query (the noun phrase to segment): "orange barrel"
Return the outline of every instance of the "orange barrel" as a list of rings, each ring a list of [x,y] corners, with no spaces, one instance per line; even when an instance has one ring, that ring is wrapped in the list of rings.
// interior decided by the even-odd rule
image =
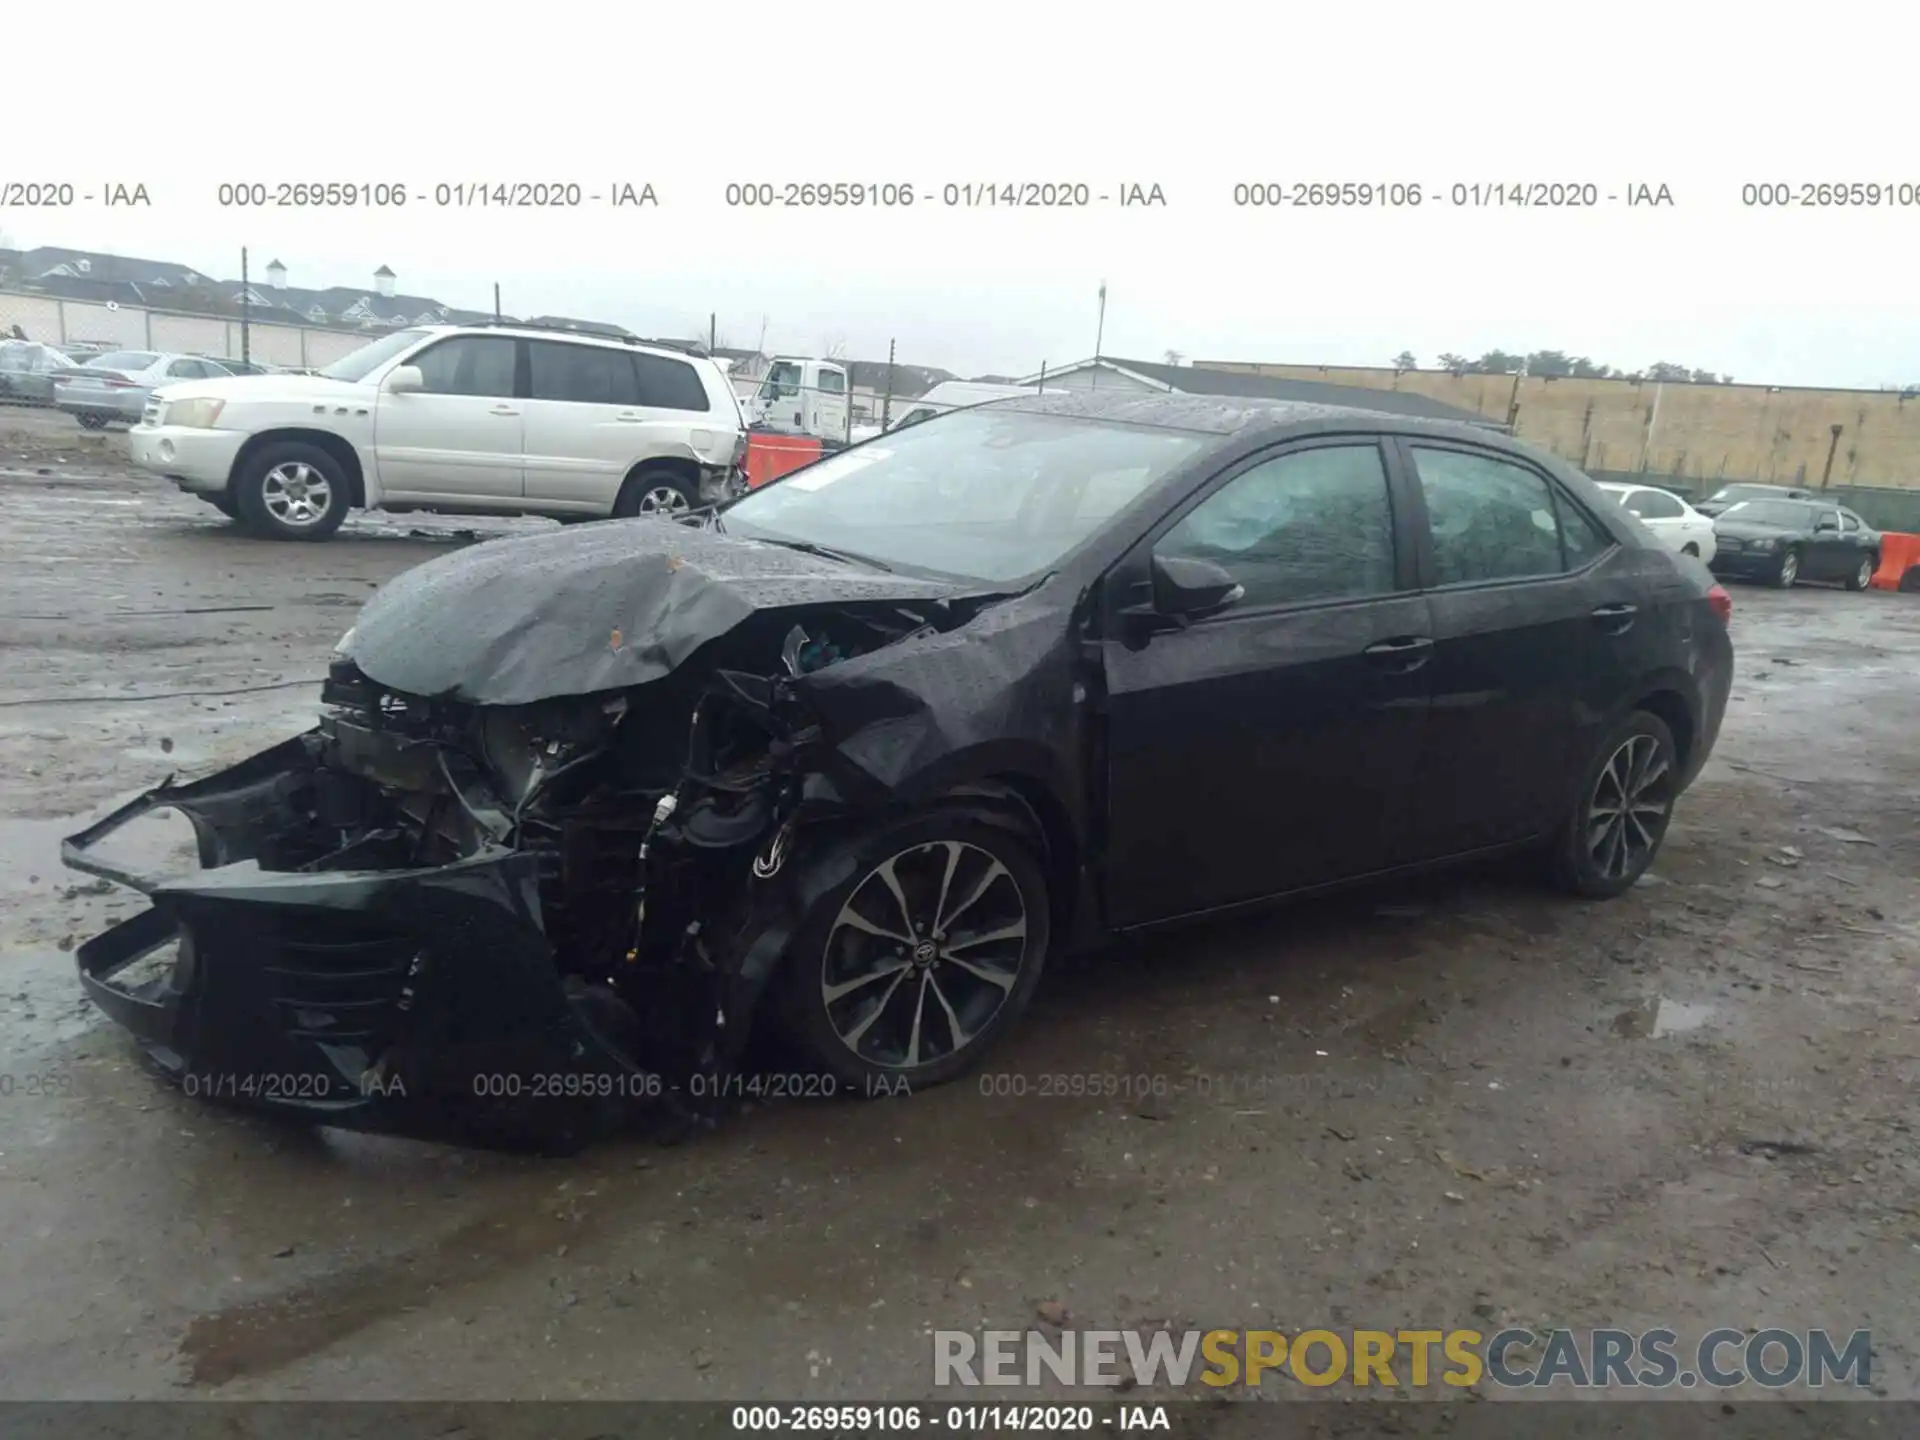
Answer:
[[[823,444],[815,438],[759,432],[749,434],[746,468],[749,489],[757,488],[820,458]]]
[[[1881,556],[1880,565],[1871,583],[1874,588],[1898,591],[1909,568],[1920,564],[1920,535],[1900,532],[1883,532],[1881,539]]]

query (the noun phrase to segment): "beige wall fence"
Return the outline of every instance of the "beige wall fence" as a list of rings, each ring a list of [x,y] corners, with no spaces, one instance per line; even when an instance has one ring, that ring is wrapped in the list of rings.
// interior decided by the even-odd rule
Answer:
[[[131,306],[114,306],[56,298],[22,291],[0,290],[0,340],[13,334],[16,325],[26,338],[58,347],[96,345],[234,359],[242,358],[242,319],[182,313]],[[319,368],[373,339],[376,332],[267,323],[245,321],[247,357],[255,362],[290,368]]]
[[[1881,529],[1920,530],[1920,393],[1503,375],[1458,374],[1442,371],[1203,361],[1205,368],[1419,393],[1503,421],[1511,415],[1516,435],[1578,465],[1598,479],[1642,479],[1698,498],[1727,483],[1742,481],[1825,488]]]

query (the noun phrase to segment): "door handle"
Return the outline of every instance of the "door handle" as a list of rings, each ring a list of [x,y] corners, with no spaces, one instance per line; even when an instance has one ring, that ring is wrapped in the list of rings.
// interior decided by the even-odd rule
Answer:
[[[1621,634],[1631,627],[1637,615],[1637,606],[1630,603],[1621,602],[1596,607],[1592,612],[1592,619],[1610,634]]]
[[[519,415],[519,411],[515,408],[504,405],[495,405],[489,410],[492,415],[510,417]]]
[[[1398,673],[1411,672],[1426,663],[1432,653],[1433,643],[1429,637],[1412,636],[1390,638],[1366,647],[1362,653],[1374,664]]]

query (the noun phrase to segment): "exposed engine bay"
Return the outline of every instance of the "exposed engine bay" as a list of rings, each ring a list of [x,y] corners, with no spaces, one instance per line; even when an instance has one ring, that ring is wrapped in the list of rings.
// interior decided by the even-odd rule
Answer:
[[[922,612],[892,608],[866,614],[835,610],[789,627],[778,643],[779,668],[772,676],[721,668],[702,684],[662,682],[640,699],[626,694],[559,699],[512,707],[482,707],[399,694],[339,662],[322,695],[319,828],[338,848],[309,862],[317,867],[422,868],[449,864],[499,847],[533,857],[543,923],[568,990],[633,1058],[681,1077],[734,1058],[715,1036],[689,1032],[690,1014],[724,1015],[721,995],[696,1010],[690,992],[711,987],[720,965],[705,934],[738,927],[749,877],[766,882],[779,874],[802,814],[803,776],[823,763],[821,733],[790,681],[935,627]],[[769,637],[750,633],[731,637],[742,652]]]
[[[208,1094],[344,1127],[490,1144],[569,1150],[648,1111],[710,1112],[742,1055],[757,1008],[801,924],[856,875],[852,849],[871,827],[1010,767],[1060,794],[1077,793],[1078,649],[1055,605],[856,565],[826,552],[741,542],[699,526],[636,520],[480,545],[403,572],[371,599],[335,652],[315,727],[200,781],[162,784],[65,842],[65,863],[146,892],[152,908],[81,944],[82,985],[166,1073]],[[142,814],[166,808],[193,822],[202,869],[189,875],[140,876],[95,853],[97,842]]]

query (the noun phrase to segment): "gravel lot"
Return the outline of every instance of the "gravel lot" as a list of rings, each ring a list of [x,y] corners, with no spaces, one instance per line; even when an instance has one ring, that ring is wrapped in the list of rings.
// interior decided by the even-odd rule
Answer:
[[[297,1131],[210,1110],[157,1084],[83,1000],[68,950],[138,902],[61,870],[58,837],[172,770],[200,774],[306,727],[328,651],[373,587],[458,544],[547,523],[356,517],[331,545],[250,541],[209,508],[121,465],[121,437],[85,437],[59,417],[0,411],[0,774],[0,1166],[0,1397],[912,1398],[932,1395],[930,1328],[1028,1328],[1040,1306],[1065,1305],[1077,1326],[1670,1326],[1688,1337],[1719,1324],[1874,1330],[1877,1385],[1916,1398],[1920,1199],[1912,1095],[1920,1049],[1919,596],[1735,590],[1739,678],[1715,759],[1681,807],[1655,876],[1616,903],[1572,904],[1503,874],[1470,874],[1293,908],[1060,967],[987,1078],[900,1100],[753,1106],[684,1146],[614,1143],[561,1163]],[[1163,1094],[1043,1095],[1056,1075]]]

